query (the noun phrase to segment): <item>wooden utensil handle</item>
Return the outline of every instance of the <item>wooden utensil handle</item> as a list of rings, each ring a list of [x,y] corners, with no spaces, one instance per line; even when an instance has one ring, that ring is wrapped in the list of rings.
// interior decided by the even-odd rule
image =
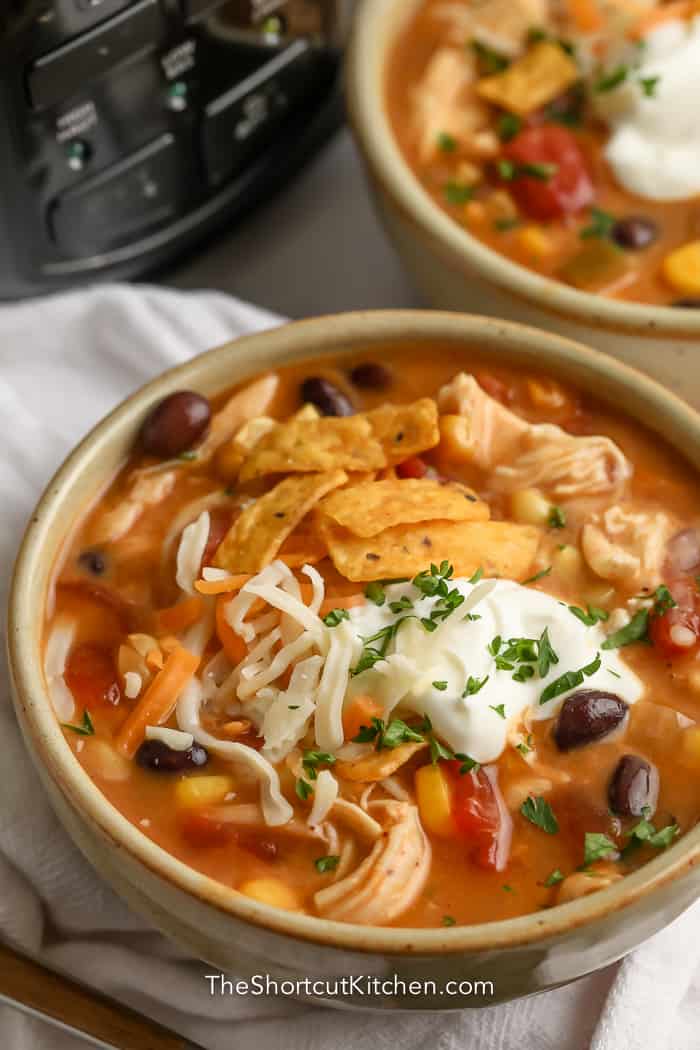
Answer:
[[[121,1050],[188,1050],[192,1044],[176,1034],[130,1009],[60,974],[54,972],[4,944],[0,944],[0,994],[34,1011]]]

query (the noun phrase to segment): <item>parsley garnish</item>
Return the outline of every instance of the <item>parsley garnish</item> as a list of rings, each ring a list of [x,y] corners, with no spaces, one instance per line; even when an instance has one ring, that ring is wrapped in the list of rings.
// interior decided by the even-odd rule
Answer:
[[[95,731],[89,712],[86,708],[83,713],[82,719],[80,724],[62,723],[62,727],[71,731],[80,736],[89,736],[94,735]]]
[[[332,610],[324,616],[322,618],[325,625],[332,628],[337,626],[344,620],[349,620],[349,613],[347,609],[337,608]]]
[[[510,64],[509,59],[486,45],[476,40],[472,40],[471,45],[479,60],[479,64],[482,72],[486,74],[493,74],[501,72],[507,68]]]
[[[608,620],[609,614],[606,610],[590,605],[587,606],[587,611],[579,607],[570,605],[567,608],[574,616],[587,626],[592,626],[599,622],[604,622]]]
[[[549,803],[542,797],[529,795],[522,804],[520,808],[520,813],[529,821],[544,831],[548,834],[556,834],[559,830],[558,822]]]
[[[500,159],[496,165],[499,176],[505,181],[510,181],[522,177],[528,177],[543,181],[548,181],[558,172],[558,165],[549,163],[516,163],[507,159]]]
[[[386,596],[383,588],[379,582],[370,582],[365,589],[365,596],[377,606],[382,606],[385,602]]]
[[[409,598],[405,595],[400,599],[389,603],[390,611],[396,614],[413,608],[413,604]]]
[[[463,699],[465,697],[476,695],[483,687],[489,679],[489,675],[487,675],[482,679],[480,680],[471,676],[468,677],[466,685],[462,695]]]
[[[441,692],[446,690],[448,685],[447,681],[443,680],[433,681],[432,686],[436,689]]]
[[[540,678],[544,678],[549,672],[551,665],[556,665],[559,661],[558,656],[553,649],[549,640],[548,628],[544,628],[538,644],[538,672]]]
[[[523,683],[535,675],[535,666],[540,677],[545,677],[548,673],[551,665],[558,663],[558,657],[551,645],[546,627],[539,639],[519,638],[512,638],[508,640],[504,649],[501,636],[496,636],[487,647],[495,662],[497,670],[513,671],[512,679]]]
[[[524,756],[533,751],[532,742],[532,734],[528,734],[526,741],[522,741],[516,745],[516,749]]]
[[[522,119],[516,115],[511,113],[504,113],[499,118],[497,125],[497,132],[501,141],[508,142],[518,134],[522,127]]]
[[[469,584],[474,585],[480,581],[484,574],[483,567],[479,567],[467,581]],[[698,577],[698,586],[700,590],[700,577]]]
[[[604,93],[613,90],[624,82],[627,78],[629,70],[626,65],[620,65],[614,70],[604,74],[598,79],[594,85],[594,90],[599,93]]]
[[[177,458],[183,461],[195,461],[198,457],[198,453],[194,450],[187,450],[180,453]]]
[[[431,735],[429,741],[431,760],[432,764],[436,765],[439,760],[451,760],[455,757],[450,749],[444,746],[438,739]]]
[[[544,882],[545,887],[551,887],[564,880],[564,876],[559,869],[554,869],[547,878]]]
[[[523,586],[536,582],[543,578],[548,576],[552,571],[552,567],[551,565],[523,581]]]
[[[602,648],[608,650],[626,646],[638,641],[648,641],[648,630],[650,615],[661,616],[677,605],[668,587],[662,583],[650,597],[653,599],[653,605],[651,609],[645,608],[638,610],[627,625],[610,635],[603,644]]]
[[[297,778],[295,786],[295,790],[298,797],[303,801],[307,800],[313,792],[313,789],[309,783],[301,778]]]
[[[521,219],[516,216],[508,217],[497,218],[493,223],[494,229],[500,232],[505,232],[518,227],[521,223]]]
[[[450,927],[456,925],[456,920],[453,916],[449,915],[444,915],[442,918],[442,925],[446,927]]]
[[[567,520],[565,511],[560,506],[553,505],[550,509],[547,521],[548,527],[558,529],[566,526]]]
[[[505,707],[504,703],[497,705],[489,705],[489,708],[495,712],[499,717],[505,720],[506,718]]]
[[[462,764],[458,772],[462,775],[473,772],[477,773],[481,767],[479,762],[478,762],[471,757],[463,753],[455,753],[454,758],[459,760]]]
[[[334,755],[319,751],[309,750],[305,750],[303,754],[302,763],[303,769],[311,781],[316,780],[318,773],[317,767],[322,764],[325,765],[330,765],[334,764],[336,760]]]
[[[425,738],[423,734],[415,730],[400,719],[392,719],[388,724],[379,718],[373,717],[370,726],[362,726],[357,736],[353,738],[353,742],[374,742],[376,752],[385,749],[393,749],[406,742],[424,742]]]
[[[438,134],[437,142],[438,148],[443,152],[450,153],[455,152],[457,145],[457,141],[454,136],[446,132],[442,132]]]
[[[673,823],[657,831],[654,825],[650,820],[650,810],[645,806],[642,819],[632,828],[626,834],[629,840],[623,851],[623,856],[626,857],[636,849],[645,844],[658,849],[664,849],[668,847],[679,833],[680,829],[677,824]]]
[[[660,76],[656,75],[657,76],[644,77],[640,77],[638,81],[645,97],[654,97],[658,83],[660,80]]]
[[[582,239],[586,239],[596,237],[605,238],[609,236],[616,222],[615,216],[593,206],[590,210],[590,222],[586,227],[582,228],[579,235]]]
[[[575,688],[583,683],[584,677],[588,677],[596,673],[601,665],[600,653],[595,658],[591,663],[580,669],[567,672],[552,682],[543,690],[539,701],[540,705],[544,704],[565,692]]]
[[[339,864],[340,858],[338,855],[327,855],[315,859],[314,864],[318,873],[324,873],[335,870]]]
[[[586,832],[584,839],[584,866],[587,867],[593,863],[608,856],[612,853],[617,853],[617,846],[608,836],[602,833],[592,833]]]

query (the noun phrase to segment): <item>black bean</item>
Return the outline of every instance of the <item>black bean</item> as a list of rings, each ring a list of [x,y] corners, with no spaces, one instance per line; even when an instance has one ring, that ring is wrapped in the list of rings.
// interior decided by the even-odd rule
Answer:
[[[611,232],[611,239],[620,247],[629,251],[636,251],[643,250],[656,241],[659,235],[658,225],[652,220],[643,216],[630,216],[616,221]]]
[[[620,758],[609,784],[608,797],[611,810],[620,816],[641,817],[648,809],[648,817],[653,816],[657,805],[659,790],[659,775],[656,767],[638,755],[628,754]]]
[[[142,426],[141,433],[141,443],[144,450],[149,454],[166,459],[177,456],[189,449],[202,437],[209,425],[211,417],[210,405],[206,398],[192,391],[177,391],[161,401],[148,415]]]
[[[609,734],[623,722],[628,712],[628,706],[623,700],[614,694],[596,690],[580,690],[566,699],[559,713],[554,730],[554,738],[560,750],[567,751],[595,741]]]
[[[82,552],[78,558],[78,564],[84,569],[94,575],[99,576],[105,573],[106,567],[106,560],[104,555],[98,551],[89,549]]]
[[[301,385],[301,397],[303,402],[315,405],[324,416],[348,416],[355,413],[354,407],[345,393],[329,380],[322,377],[308,377]]]
[[[700,309],[700,298],[687,297],[674,301],[672,304],[673,307],[688,309]]]
[[[389,369],[378,362],[365,362],[354,367],[350,373],[350,377],[354,385],[364,389],[383,390],[389,387],[392,382],[392,375]]]
[[[208,752],[198,744],[193,744],[190,748],[183,750],[177,750],[170,747],[162,740],[150,739],[143,742],[138,749],[135,756],[137,763],[145,769],[162,772],[182,772],[205,765],[208,759]]]

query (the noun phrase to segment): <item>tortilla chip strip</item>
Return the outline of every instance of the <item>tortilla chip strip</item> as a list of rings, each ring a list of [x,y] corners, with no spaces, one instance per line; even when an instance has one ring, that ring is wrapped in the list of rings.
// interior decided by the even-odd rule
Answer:
[[[581,77],[576,64],[565,52],[559,44],[553,41],[542,41],[529,49],[524,56],[513,62],[504,72],[478,80],[476,92],[483,99],[521,116],[525,117],[562,94]]]
[[[341,469],[325,473],[286,478],[244,510],[235,522],[217,550],[213,565],[234,574],[259,572],[274,559],[285,541],[305,516],[324,495],[348,481],[347,476]]]
[[[356,537],[324,516],[320,516],[319,529],[328,546],[330,556],[339,573],[354,583],[414,576],[432,563],[440,564],[444,559],[453,566],[455,577],[469,577],[482,567],[485,576],[521,580],[529,575],[542,533],[538,527],[504,522],[451,522],[437,521],[409,526],[396,526],[370,538]]]
[[[294,417],[262,436],[239,472],[241,483],[273,473],[321,472],[339,469],[358,472],[374,471],[401,461],[437,445],[439,438],[437,408],[433,399],[425,398],[412,404],[399,406],[388,405],[374,411],[346,417],[325,417],[314,419]]]
[[[462,487],[426,479],[398,479],[359,484],[337,490],[324,499],[317,508],[317,514],[326,516],[358,537],[371,537],[397,525],[407,525],[423,521],[488,521],[490,514],[489,507],[472,492]]]

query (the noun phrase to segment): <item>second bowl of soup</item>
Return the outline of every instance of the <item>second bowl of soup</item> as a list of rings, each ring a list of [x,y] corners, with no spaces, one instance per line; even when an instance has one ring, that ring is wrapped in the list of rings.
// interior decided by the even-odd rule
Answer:
[[[381,0],[360,4],[349,65],[349,95],[354,122],[390,232],[421,289],[438,306],[479,309],[539,323],[582,337],[657,376],[689,399],[700,400],[700,371],[687,365],[700,330],[700,185],[693,153],[700,128],[695,130],[694,84],[700,68],[700,21],[694,4],[557,4],[527,0],[504,3]]]

